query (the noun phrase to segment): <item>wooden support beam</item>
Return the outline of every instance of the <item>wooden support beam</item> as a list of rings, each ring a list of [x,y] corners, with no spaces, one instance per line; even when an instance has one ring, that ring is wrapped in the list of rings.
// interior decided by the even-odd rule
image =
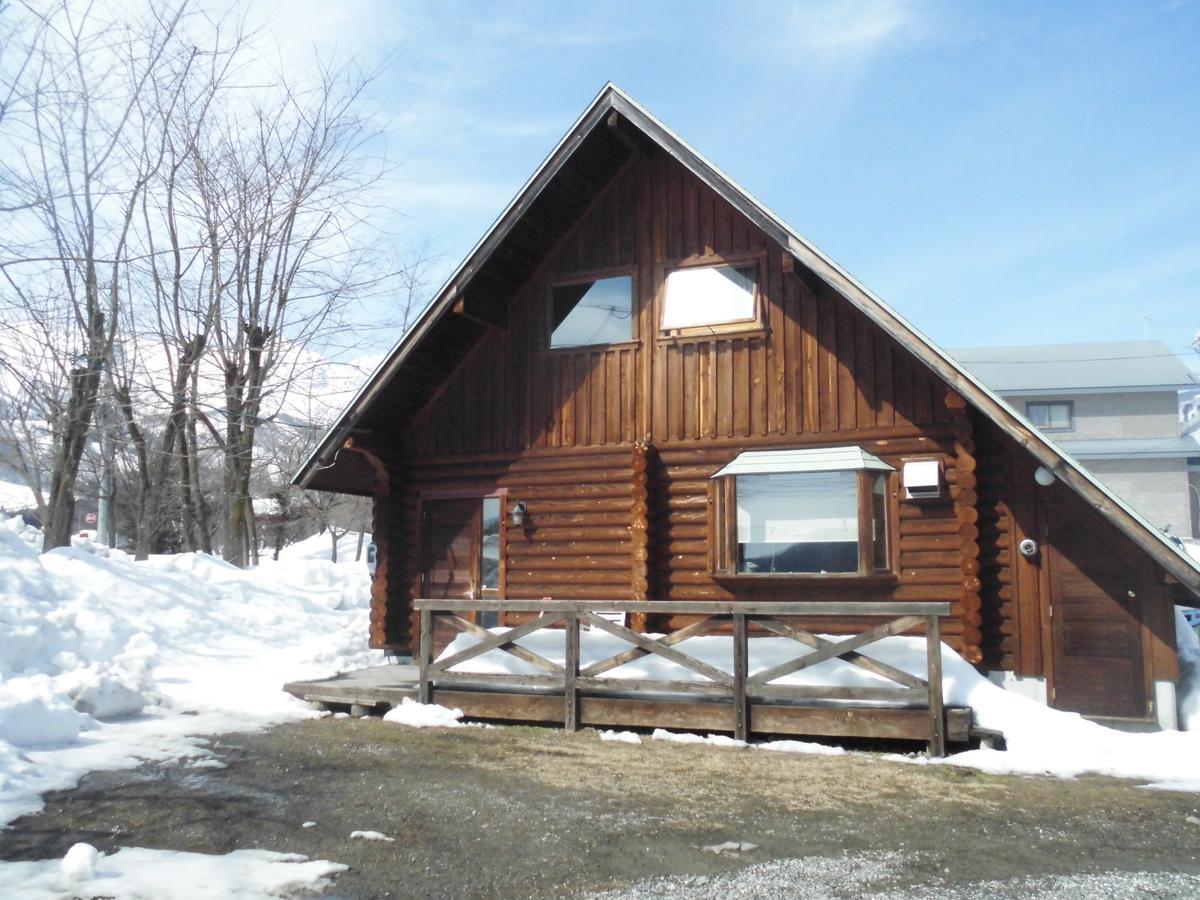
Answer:
[[[747,698],[748,656],[748,632],[745,614],[734,614],[733,619],[733,729],[735,740],[748,740],[750,725]]]
[[[579,673],[579,660],[580,624],[578,614],[570,613],[566,616],[565,647],[565,661],[563,682],[564,700],[564,729],[568,732],[576,732],[578,725],[578,697],[577,680]]]
[[[460,294],[452,306],[452,311],[455,315],[488,328],[506,328],[508,324],[506,312],[502,313],[492,309],[482,309],[477,305],[468,306],[466,294]]]
[[[428,609],[422,609],[419,614],[420,618],[419,653],[419,673],[417,691],[417,699],[419,703],[426,704],[430,703],[431,689],[429,668],[432,661],[433,649],[432,611]]]
[[[945,756],[946,743],[941,658],[940,624],[938,617],[934,616],[928,618],[926,642],[927,648],[927,674],[929,689],[930,734],[929,741],[929,755],[938,758]]]

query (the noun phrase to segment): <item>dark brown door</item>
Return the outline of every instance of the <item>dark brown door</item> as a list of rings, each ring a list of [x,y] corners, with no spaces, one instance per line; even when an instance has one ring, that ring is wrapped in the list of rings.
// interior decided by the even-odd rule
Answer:
[[[1072,506],[1050,509],[1048,561],[1052,610],[1053,651],[1053,706],[1087,715],[1139,718],[1147,716],[1147,689],[1143,660],[1140,621],[1141,568],[1102,537],[1103,529],[1086,527],[1087,513]]]
[[[432,599],[472,599],[477,596],[479,547],[479,518],[480,501],[476,499],[454,499],[450,500],[427,500],[423,505],[423,542],[422,595]]]

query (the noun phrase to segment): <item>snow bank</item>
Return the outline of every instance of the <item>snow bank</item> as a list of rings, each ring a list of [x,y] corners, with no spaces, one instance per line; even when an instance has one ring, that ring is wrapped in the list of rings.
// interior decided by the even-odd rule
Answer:
[[[155,557],[143,562],[88,541],[40,555],[40,533],[13,518],[0,521],[0,824],[40,807],[40,793],[73,786],[86,771],[134,766],[146,761],[204,757],[204,734],[250,729],[314,714],[307,706],[280,691],[282,683],[382,662],[382,655],[366,651],[368,582],[364,565],[335,565],[306,554],[243,571],[202,553]]]
[[[450,709],[434,704],[423,704],[404,697],[401,703],[382,716],[384,721],[416,728],[435,727],[460,727],[466,724],[461,721],[464,712],[460,709]]]
[[[328,887],[333,877],[349,867],[324,860],[308,860],[306,856],[257,850],[239,850],[223,855],[215,855],[137,848],[122,848],[110,855],[101,854],[88,844],[75,844],[62,860],[11,862],[0,866],[0,896],[33,900],[69,897],[118,897],[122,900],[217,900],[282,896],[299,891],[318,891]]]
[[[307,560],[312,561],[327,561],[331,560],[332,538],[328,532],[311,536],[282,548],[279,555],[281,561]],[[362,534],[362,559],[355,560],[359,544],[359,532],[350,532],[338,538],[338,565],[356,565],[365,568],[366,548],[371,542],[372,538],[370,534]]]
[[[1052,709],[998,687],[943,644],[943,687],[946,704],[971,707],[976,725],[1004,733],[1007,751],[981,749],[947,757],[946,764],[969,766],[996,773],[1048,774],[1063,777],[1094,773],[1146,780],[1156,787],[1200,792],[1200,731],[1131,734],[1108,729],[1074,714]],[[895,684],[836,658],[778,679],[775,684],[880,687]],[[924,638],[899,636],[885,639],[867,648],[870,656],[922,678],[927,673]],[[646,656],[605,673],[611,679],[704,680],[698,675],[657,655]],[[732,671],[732,641],[726,636],[701,636],[682,641],[675,648],[717,668]],[[786,638],[756,638],[750,642],[749,666],[751,675],[797,656],[803,648]],[[527,674],[536,673],[528,663],[495,649],[454,667],[452,671]],[[580,662],[584,666],[629,649],[627,642],[606,633],[586,630],[581,633]],[[540,631],[520,640],[520,644],[561,665],[565,658],[562,631]],[[477,643],[475,636],[459,635],[443,654],[447,657]],[[663,740],[694,741],[700,738],[657,730],[652,737]],[[706,742],[737,747],[731,738],[710,735]]]

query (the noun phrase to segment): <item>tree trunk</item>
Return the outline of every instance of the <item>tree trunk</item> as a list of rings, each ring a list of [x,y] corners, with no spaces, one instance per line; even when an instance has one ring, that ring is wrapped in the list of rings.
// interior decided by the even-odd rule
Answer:
[[[75,504],[75,489],[79,466],[86,444],[99,387],[101,360],[93,356],[87,366],[72,370],[72,387],[62,433],[56,448],[52,473],[47,517],[43,525],[43,551],[69,546],[74,528]]]

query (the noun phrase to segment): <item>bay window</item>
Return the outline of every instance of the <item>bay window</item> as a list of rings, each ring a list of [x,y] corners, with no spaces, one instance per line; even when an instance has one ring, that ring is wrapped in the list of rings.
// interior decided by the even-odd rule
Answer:
[[[892,468],[859,447],[790,451],[753,451],[744,453],[714,476],[713,573],[728,576],[866,576],[887,574],[892,570],[889,533]]]

